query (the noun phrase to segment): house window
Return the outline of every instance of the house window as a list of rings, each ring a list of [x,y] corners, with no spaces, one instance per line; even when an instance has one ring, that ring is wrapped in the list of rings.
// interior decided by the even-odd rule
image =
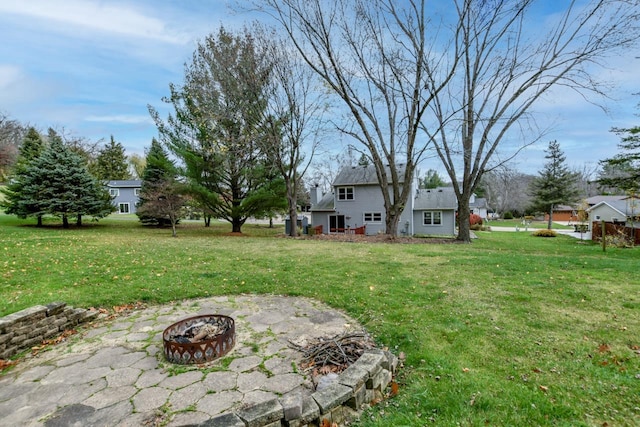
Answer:
[[[369,213],[364,213],[364,222],[367,223],[378,223],[382,222],[382,213],[380,212],[367,212]]]
[[[115,188],[110,188],[109,191],[111,196],[114,197],[118,197],[119,195],[119,189]]]
[[[135,196],[139,196],[140,194],[140,190],[142,189],[138,188],[135,188],[134,190],[134,194]]]
[[[121,214],[126,214],[130,213],[129,204],[130,203],[119,203],[118,208],[118,212]]]
[[[349,200],[354,200],[354,187],[339,187],[338,190],[338,200],[342,201]]]
[[[442,223],[442,212],[440,211],[424,211],[423,214],[423,225],[441,225]]]

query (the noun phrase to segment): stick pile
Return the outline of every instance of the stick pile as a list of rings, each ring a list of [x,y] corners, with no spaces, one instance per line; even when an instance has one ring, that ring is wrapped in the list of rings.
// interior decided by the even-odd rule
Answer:
[[[355,362],[363,353],[366,350],[375,348],[375,344],[366,332],[351,332],[341,334],[331,338],[320,338],[311,342],[304,346],[299,345],[289,341],[292,348],[299,351],[303,354],[302,368],[314,371],[314,375],[318,373],[325,374],[332,372],[339,373]]]

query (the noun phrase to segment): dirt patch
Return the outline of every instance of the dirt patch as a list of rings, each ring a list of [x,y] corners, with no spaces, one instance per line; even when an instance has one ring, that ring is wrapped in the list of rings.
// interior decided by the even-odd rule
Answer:
[[[419,237],[396,237],[385,234],[369,235],[339,234],[322,234],[318,235],[297,237],[300,239],[334,241],[343,242],[374,243],[401,244],[448,244],[463,243],[455,238],[437,237],[427,237],[423,238]]]

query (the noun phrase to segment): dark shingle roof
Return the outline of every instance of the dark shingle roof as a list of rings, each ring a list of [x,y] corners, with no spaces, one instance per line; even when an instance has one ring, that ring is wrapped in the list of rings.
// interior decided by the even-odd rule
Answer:
[[[332,193],[328,193],[324,195],[323,195],[322,199],[310,209],[313,211],[334,211],[334,194]]]
[[[116,188],[114,187],[123,188],[130,188],[141,187],[142,180],[111,180],[105,184],[109,187]]]
[[[356,185],[374,185],[378,183],[378,179],[374,165],[369,165],[365,166],[347,166],[340,171],[333,182],[333,186]],[[405,165],[402,164],[397,165],[399,176],[401,183],[404,179]],[[390,177],[390,170],[388,166],[384,169]]]
[[[441,209],[457,209],[457,201],[455,193],[452,188],[442,187],[434,189],[421,189],[417,191],[414,203],[414,210]]]

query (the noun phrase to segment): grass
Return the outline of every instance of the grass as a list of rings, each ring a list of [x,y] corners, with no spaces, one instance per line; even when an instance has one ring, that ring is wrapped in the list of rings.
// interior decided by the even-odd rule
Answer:
[[[360,426],[489,425],[637,426],[640,415],[640,298],[638,290],[638,249],[607,249],[562,235],[552,239],[533,238],[529,233],[475,232],[480,238],[472,244],[382,244],[300,240],[276,237],[283,230],[245,224],[245,237],[226,236],[230,228],[225,224],[204,228],[200,222],[180,224],[177,238],[172,238],[170,230],[140,227],[137,222],[115,217],[64,231],[55,221],[38,230],[28,222],[0,215],[0,316],[37,304],[61,300],[77,307],[110,306],[142,301],[153,304],[220,294],[260,293],[302,295],[320,300],[357,318],[381,345],[406,354],[405,366],[399,373],[400,394],[363,415]]]

